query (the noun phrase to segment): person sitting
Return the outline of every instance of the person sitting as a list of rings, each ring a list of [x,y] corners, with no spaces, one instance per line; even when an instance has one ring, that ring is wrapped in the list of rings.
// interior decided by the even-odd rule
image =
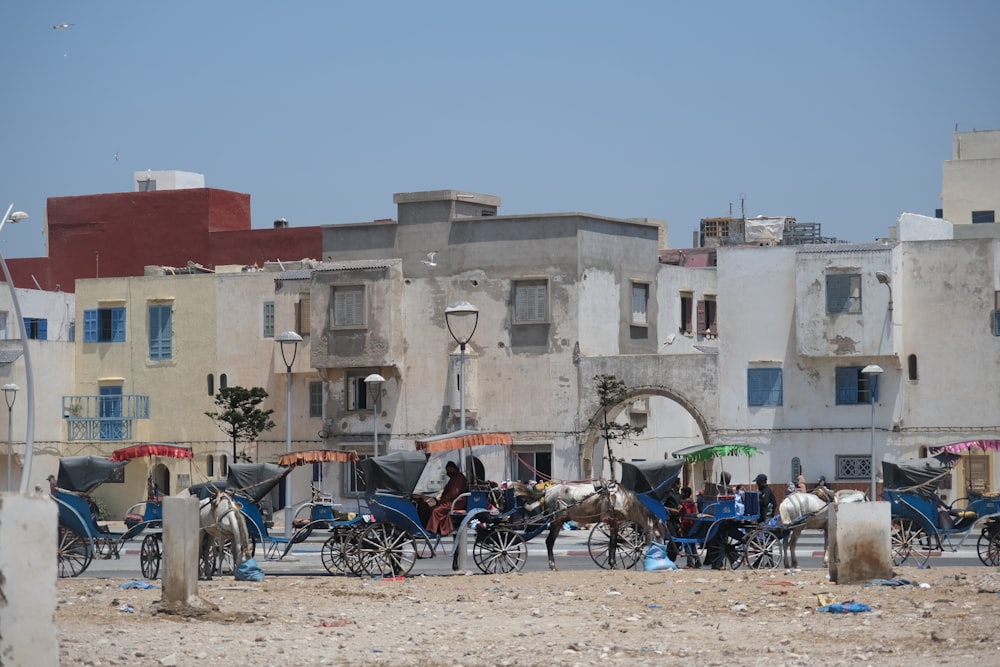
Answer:
[[[679,518],[681,534],[686,535],[696,523],[696,517],[698,512],[696,503],[692,496],[692,489],[689,487],[683,487],[680,492],[681,501],[679,511]],[[687,561],[687,567],[692,568],[701,568],[700,560],[696,554],[694,545],[688,544],[684,544],[683,548]]]
[[[452,503],[461,495],[468,492],[469,487],[466,477],[460,472],[456,463],[450,461],[446,464],[445,471],[449,478],[430,514],[426,527],[429,533],[445,536],[453,532],[454,528],[451,519],[451,513]]]
[[[804,476],[800,474],[797,478],[795,489],[797,493],[798,492],[804,493],[807,492],[807,487]]]

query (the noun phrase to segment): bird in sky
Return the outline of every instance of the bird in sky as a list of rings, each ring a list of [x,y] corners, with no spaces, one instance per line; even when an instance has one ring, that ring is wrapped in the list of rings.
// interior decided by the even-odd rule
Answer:
[[[58,23],[60,24],[53,25],[53,29],[58,30],[62,30],[67,29],[75,25],[76,24],[70,23]]]
[[[114,159],[117,161],[119,161],[120,157],[119,151],[118,153],[117,150],[114,154]]]
[[[434,259],[438,251],[432,251],[427,253],[427,259],[422,260],[422,263],[428,266],[433,267],[437,265]]]

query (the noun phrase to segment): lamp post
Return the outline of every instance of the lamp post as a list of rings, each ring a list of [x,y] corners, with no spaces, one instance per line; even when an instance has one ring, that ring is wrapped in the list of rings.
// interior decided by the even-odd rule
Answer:
[[[373,417],[373,456],[378,457],[378,436],[377,431],[378,411],[377,404],[381,386],[385,381],[384,377],[377,373],[373,373],[364,378],[369,397],[372,401]]]
[[[875,409],[877,386],[877,379],[884,371],[879,365],[873,364],[869,364],[862,369],[861,373],[867,377],[869,397],[871,405],[871,441],[870,500],[876,501],[876,475],[875,452]]]
[[[445,309],[446,324],[450,334],[460,348],[460,369],[458,379],[458,385],[460,397],[460,429],[463,433],[466,429],[465,390],[465,350],[475,331],[478,323],[479,311],[475,306],[466,301],[458,301]],[[457,537],[458,544],[456,548],[457,558],[456,564],[459,569],[468,569],[468,531],[462,529]],[[469,455],[467,447],[464,465],[466,474],[469,474]]]
[[[10,493],[12,485],[12,409],[16,398],[16,394],[20,388],[15,384],[9,383],[2,386],[8,408],[8,431],[7,470],[6,491]]]
[[[29,481],[33,454],[34,426],[34,387],[27,335],[16,292],[8,267],[2,253],[0,253],[0,264],[6,281],[11,292],[11,299],[20,332],[22,351],[25,363],[25,375],[27,396],[26,417],[25,455],[20,487],[20,493],[26,494]],[[29,218],[28,214],[22,211],[12,212],[14,204],[11,204],[0,221],[0,231],[7,222],[16,223]]]
[[[479,311],[475,306],[465,300],[453,304],[445,309],[446,324],[450,334],[460,348],[460,368],[458,380],[458,385],[460,397],[460,430],[464,431],[466,427],[465,394],[465,354],[466,346],[471,339],[476,329],[478,323]]]
[[[275,341],[279,343],[283,360],[286,367],[286,454],[291,454],[291,375],[292,366],[296,358],[298,345],[303,341],[302,336],[293,331],[285,331],[275,337]],[[286,538],[290,538],[292,526],[291,486],[290,482],[286,477],[285,484],[285,523],[284,530]],[[289,360],[287,349],[290,348],[291,357]]]

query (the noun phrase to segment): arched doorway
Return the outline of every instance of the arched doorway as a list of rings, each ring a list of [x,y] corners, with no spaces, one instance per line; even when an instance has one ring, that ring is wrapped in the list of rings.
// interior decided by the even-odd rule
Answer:
[[[167,496],[171,495],[171,479],[170,472],[166,465],[159,463],[154,466],[151,474],[153,481],[161,496]]]

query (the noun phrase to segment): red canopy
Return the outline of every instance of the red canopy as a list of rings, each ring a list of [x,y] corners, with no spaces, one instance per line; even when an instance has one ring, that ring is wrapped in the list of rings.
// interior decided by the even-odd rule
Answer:
[[[110,460],[114,462],[127,461],[137,458],[141,458],[149,456],[160,456],[181,459],[193,459],[193,452],[190,447],[169,444],[153,443],[147,443],[145,444],[135,445],[117,450],[111,455]]]
[[[280,456],[278,460],[278,464],[284,466],[293,466],[302,465],[307,463],[328,462],[355,462],[359,460],[357,453],[353,451],[323,450],[313,450],[290,453]]]
[[[928,448],[932,453],[945,452],[956,454],[968,451],[975,448],[985,451],[993,450],[994,451],[1000,451],[1000,440],[973,440],[969,441],[961,442],[938,446],[932,446]]]
[[[425,438],[416,441],[416,450],[424,450],[429,453],[463,449],[469,447],[491,445],[502,445],[511,446],[513,437],[508,433],[486,432],[471,431],[467,430]]]

